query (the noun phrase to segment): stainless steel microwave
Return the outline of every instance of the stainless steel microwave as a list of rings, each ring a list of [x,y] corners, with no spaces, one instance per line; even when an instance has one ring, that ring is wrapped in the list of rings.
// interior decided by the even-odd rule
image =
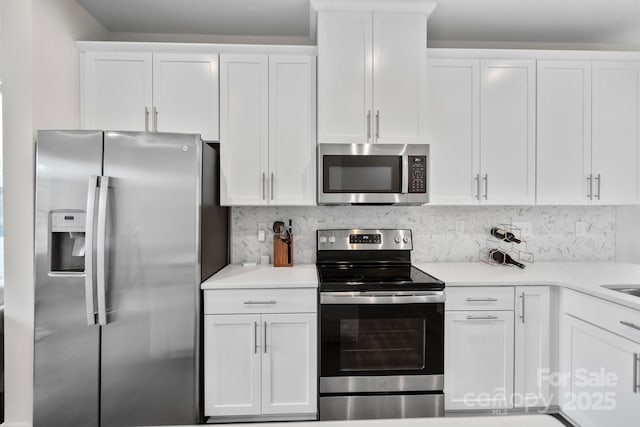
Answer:
[[[356,204],[405,205],[420,205],[428,202],[429,144],[318,144],[318,204],[323,205]]]

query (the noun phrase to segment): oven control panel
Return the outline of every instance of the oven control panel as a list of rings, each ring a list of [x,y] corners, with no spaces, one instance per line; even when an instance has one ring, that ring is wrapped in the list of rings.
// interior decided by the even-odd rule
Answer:
[[[326,229],[317,231],[317,250],[412,250],[412,235],[411,230],[405,229]]]

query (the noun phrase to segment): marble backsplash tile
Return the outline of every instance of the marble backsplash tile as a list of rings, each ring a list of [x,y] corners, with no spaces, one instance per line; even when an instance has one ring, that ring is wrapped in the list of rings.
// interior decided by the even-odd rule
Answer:
[[[264,221],[269,229],[274,221],[292,219],[294,234],[294,263],[315,263],[316,230],[324,228],[408,228],[413,231],[414,249],[412,256],[413,262],[449,262],[478,260],[479,249],[485,247],[489,229],[495,224],[516,221],[528,221],[532,223],[533,235],[527,239],[529,251],[533,253],[536,261],[611,261],[615,259],[615,223],[616,213],[614,207],[466,207],[423,206],[407,207],[356,206],[322,206],[318,207],[237,207],[232,209],[232,262],[257,261],[261,255],[273,255],[272,239],[268,232],[266,242],[257,241],[257,224]],[[585,221],[587,230],[585,237],[576,237],[575,232],[575,221]],[[455,228],[456,221],[464,221],[464,232],[456,235]]]

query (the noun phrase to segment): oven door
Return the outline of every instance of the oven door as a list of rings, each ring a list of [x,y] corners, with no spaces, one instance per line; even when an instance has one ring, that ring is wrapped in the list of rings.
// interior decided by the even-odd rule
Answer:
[[[320,320],[320,393],[382,392],[442,390],[444,363],[444,297],[441,292],[434,292],[429,296],[406,295],[402,296],[359,296],[351,297],[354,301],[350,303],[348,293],[321,293]],[[401,300],[416,299],[441,302],[424,302],[408,303]]]

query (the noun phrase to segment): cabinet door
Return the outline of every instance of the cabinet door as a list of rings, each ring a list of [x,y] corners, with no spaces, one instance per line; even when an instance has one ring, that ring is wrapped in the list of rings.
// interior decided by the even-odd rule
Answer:
[[[205,416],[250,415],[260,414],[261,406],[261,354],[260,315],[206,315],[204,322],[205,409]]]
[[[639,372],[640,345],[565,314],[570,350],[567,355],[570,378],[565,395],[566,401],[561,408],[563,412],[582,427],[592,427],[611,426],[628,427],[637,426],[640,415],[640,392],[638,376]]]
[[[445,204],[460,205],[477,204],[479,199],[479,118],[479,61],[462,59],[430,59],[428,63],[428,85],[427,98],[428,140],[432,158],[438,161],[431,161],[430,187],[431,191],[430,202],[434,204]]]
[[[592,184],[589,179],[591,172],[591,63],[575,61],[537,61],[537,203],[552,205],[579,205],[590,204]]]
[[[594,175],[594,202],[604,204],[640,204],[640,62],[593,62],[593,132],[592,136],[593,150],[592,170]]]
[[[141,131],[150,130],[150,117],[152,105],[152,53],[126,52],[122,53],[102,52],[88,52],[84,54],[82,105],[82,128],[87,129],[118,130],[127,131]]]
[[[154,54],[153,77],[153,129],[162,132],[191,133],[199,133],[204,140],[218,140],[218,55],[202,54]]]
[[[262,320],[265,333],[262,360],[262,414],[274,414],[315,413],[317,409],[317,349],[317,318],[316,314],[262,314]]]
[[[513,392],[514,323],[513,311],[446,311],[445,317],[445,410],[460,410],[503,409],[511,407],[510,398]]]
[[[550,289],[544,286],[538,287],[526,286],[516,288],[515,348],[515,392],[517,397],[514,401],[517,407],[531,408],[536,407],[545,407],[551,396],[549,381],[544,379],[543,374],[550,373]]]
[[[316,79],[316,58],[311,56],[269,56],[269,168],[270,174],[269,205],[316,205]]]
[[[374,137],[376,143],[427,143],[426,103],[427,65],[426,50],[427,16],[419,14],[399,13],[374,13],[373,18],[373,85]]]
[[[372,108],[372,14],[367,12],[332,12],[320,11],[318,20],[318,143],[363,143],[372,142],[371,128],[373,123]]]
[[[481,60],[481,116],[480,131],[482,184],[483,190],[481,201],[486,204],[509,205],[533,205],[535,200],[535,60]]]
[[[221,205],[266,205],[268,188],[268,61],[265,55],[220,55],[220,134],[221,166]]]

